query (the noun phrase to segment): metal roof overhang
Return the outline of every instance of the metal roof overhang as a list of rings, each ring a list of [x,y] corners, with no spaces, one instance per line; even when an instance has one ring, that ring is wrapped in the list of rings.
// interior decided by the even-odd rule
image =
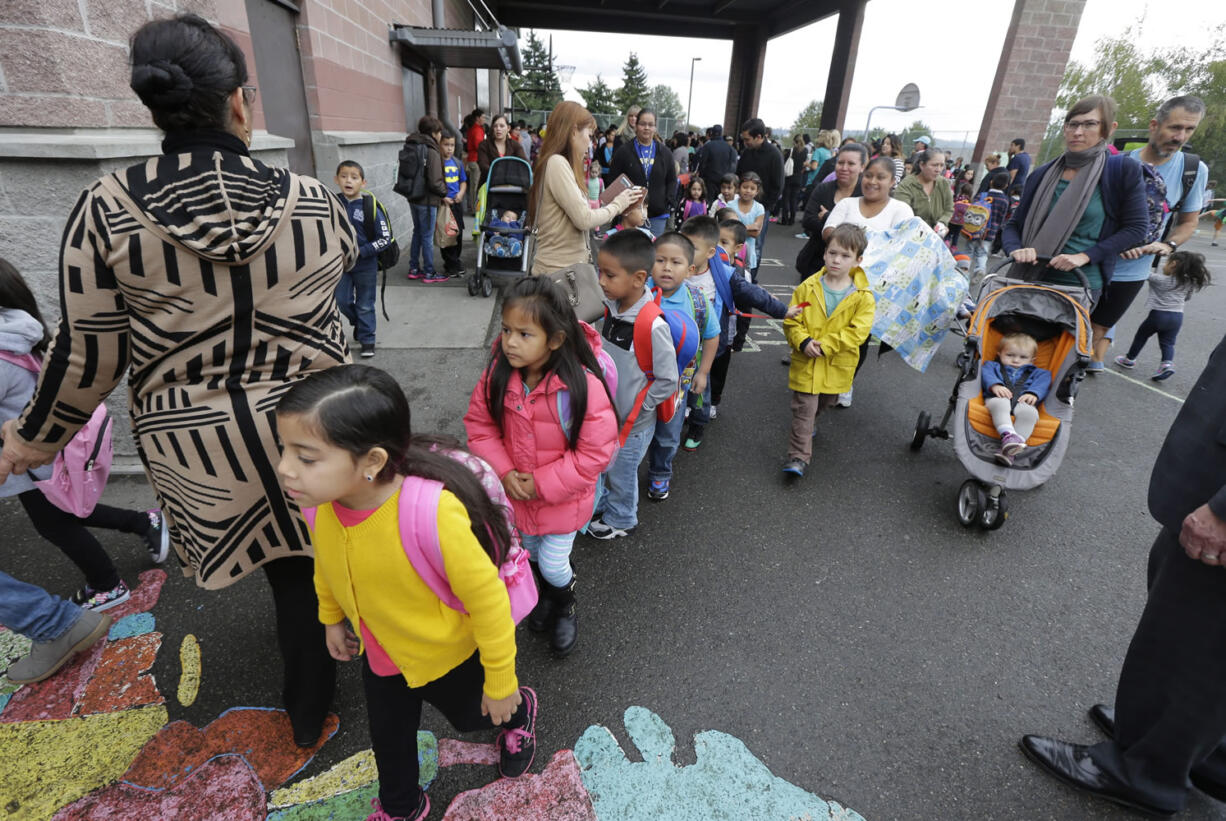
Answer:
[[[855,6],[854,0],[500,0],[494,8],[502,25],[524,28],[540,28],[729,39],[733,38],[739,28],[764,28],[768,37],[775,37],[837,13],[845,6]]]
[[[390,31],[390,41],[401,45],[432,63],[442,67],[504,70],[516,74],[522,73],[523,66],[516,32],[502,27],[495,31],[475,31],[416,27],[394,24]]]

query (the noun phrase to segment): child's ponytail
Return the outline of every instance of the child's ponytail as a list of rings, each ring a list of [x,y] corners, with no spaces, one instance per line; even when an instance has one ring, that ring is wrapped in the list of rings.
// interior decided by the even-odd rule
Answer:
[[[516,307],[542,328],[548,339],[560,332],[565,339],[561,347],[554,351],[545,367],[545,374],[556,373],[569,392],[572,412],[568,443],[570,450],[577,450],[588,399],[585,371],[594,374],[600,381],[612,405],[613,397],[604,379],[602,369],[564,292],[547,277],[526,277],[513,284],[504,302],[504,309]],[[501,426],[505,394],[513,368],[498,344],[495,348],[485,374],[487,408],[495,422]]]
[[[1175,265],[1173,277],[1180,286],[1190,286],[1193,292],[1199,291],[1209,284],[1212,278],[1205,263],[1205,258],[1203,254],[1186,251],[1176,251],[1170,255],[1170,260]]]
[[[356,459],[379,447],[388,452],[388,460],[375,479],[382,483],[393,481],[397,475],[412,475],[440,482],[461,501],[468,514],[473,534],[496,565],[501,565],[512,541],[505,512],[490,499],[479,479],[464,465],[446,455],[444,450],[463,450],[457,441],[438,438],[412,436],[409,403],[398,383],[385,371],[364,365],[343,365],[315,373],[293,385],[279,401],[276,414],[300,416],[311,420],[320,435],[331,444],[348,452]]]

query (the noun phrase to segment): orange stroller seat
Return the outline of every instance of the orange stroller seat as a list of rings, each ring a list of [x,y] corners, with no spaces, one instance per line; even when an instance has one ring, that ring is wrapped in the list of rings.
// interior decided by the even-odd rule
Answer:
[[[1075,345],[1075,335],[1065,331],[1054,338],[1039,342],[1034,363],[1052,373],[1052,390],[1056,387],[1056,367],[1063,363]],[[996,430],[980,392],[968,402],[968,419],[973,429],[986,436],[999,439],[999,434]],[[1038,406],[1039,419],[1032,434],[1027,441],[1027,446],[1037,446],[1050,442],[1055,436],[1060,424],[1059,420],[1048,413],[1041,401]],[[982,344],[983,361],[991,361],[996,359],[1002,334],[993,326],[989,325]]]

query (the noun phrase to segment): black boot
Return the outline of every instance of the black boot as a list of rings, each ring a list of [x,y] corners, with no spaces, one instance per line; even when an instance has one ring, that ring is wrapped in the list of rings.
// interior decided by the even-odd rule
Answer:
[[[527,619],[528,627],[535,632],[543,632],[549,629],[553,617],[554,603],[548,592],[551,588],[543,580],[536,562],[530,562],[532,573],[537,585],[538,593],[538,602],[530,613]]]
[[[555,656],[562,657],[569,655],[577,642],[577,619],[574,590],[576,578],[572,577],[571,581],[564,587],[547,586],[553,602],[554,620],[551,645]]]

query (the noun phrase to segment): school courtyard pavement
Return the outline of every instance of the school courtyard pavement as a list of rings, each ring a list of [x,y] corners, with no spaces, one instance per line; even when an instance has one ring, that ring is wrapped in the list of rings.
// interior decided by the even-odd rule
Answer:
[[[942,412],[953,383],[959,340],[951,336],[923,375],[891,356],[868,362],[857,381],[854,404],[820,419],[813,468],[803,481],[787,487],[778,473],[789,421],[782,340],[777,323],[755,320],[751,346],[734,358],[726,396],[699,452],[678,455],[671,498],[641,505],[641,524],[631,538],[609,544],[579,538],[574,558],[579,578],[580,644],[566,661],[552,660],[541,637],[521,629],[519,674],[540,693],[538,753],[530,779],[496,783],[488,735],[460,736],[427,709],[420,748],[436,819],[1113,819],[1133,816],[1068,790],[1025,761],[1016,743],[1028,731],[1088,742],[1100,738],[1084,712],[1095,701],[1111,701],[1120,662],[1143,602],[1145,556],[1157,528],[1144,509],[1149,469],[1167,428],[1226,324],[1226,288],[1216,285],[1190,303],[1172,380],[1157,385],[1146,378],[1158,355],[1152,341],[1134,372],[1097,375],[1079,395],[1070,449],[1058,475],[1041,490],[1011,494],[1011,517],[1000,531],[964,530],[955,519],[954,495],[966,475],[948,442],[929,440],[918,454],[908,449],[918,411]],[[217,593],[200,590],[173,565],[153,569],[133,539],[100,532],[127,582],[139,588],[110,638],[44,685],[17,689],[0,678],[0,818],[362,819],[375,786],[358,667],[341,665],[335,734],[306,754],[293,747],[279,704],[279,669],[268,587],[257,577]],[[414,430],[462,433],[461,417],[482,364],[495,301],[468,297],[462,286],[412,284],[392,282],[375,364],[395,374],[411,396]],[[0,500],[4,570],[68,596],[82,581],[73,565],[36,535],[18,505]],[[794,228],[773,225],[762,280],[781,296],[796,282]],[[107,488],[109,503],[146,506],[153,500],[141,477],[119,476]],[[1184,818],[1226,820],[1226,807],[1194,791]],[[1214,271],[1226,279],[1226,255],[1202,233],[1187,246],[1209,254]],[[12,634],[0,633],[0,670],[24,648]],[[1124,345],[1145,312],[1140,299],[1120,325]]]

